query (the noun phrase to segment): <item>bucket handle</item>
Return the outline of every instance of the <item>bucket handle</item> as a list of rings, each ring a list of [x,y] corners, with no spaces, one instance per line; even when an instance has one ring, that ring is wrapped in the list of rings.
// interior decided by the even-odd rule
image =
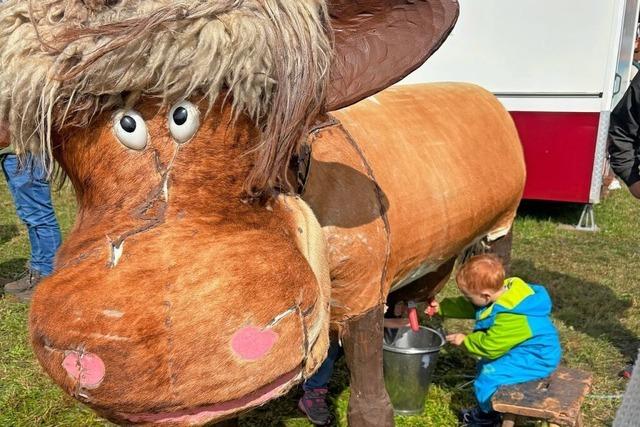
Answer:
[[[440,326],[436,328],[432,328],[438,335],[441,339],[441,343],[439,347],[440,348],[444,347],[444,346],[446,343],[446,333],[444,328],[441,324]]]

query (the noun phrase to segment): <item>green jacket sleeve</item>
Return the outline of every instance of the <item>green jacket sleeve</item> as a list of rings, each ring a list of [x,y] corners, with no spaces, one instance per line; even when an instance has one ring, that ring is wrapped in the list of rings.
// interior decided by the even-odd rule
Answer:
[[[468,300],[463,297],[458,297],[456,298],[445,298],[440,303],[439,312],[443,317],[466,319],[475,319],[475,308]]]
[[[471,354],[485,358],[491,359],[495,359],[503,355],[517,345],[532,337],[532,333],[527,320],[526,316],[507,313],[498,313],[494,323],[487,331],[478,331],[468,335],[464,341],[464,345]]]
[[[15,154],[15,151],[13,145],[10,145],[2,149],[0,146],[0,157],[5,155],[14,154]],[[1,0],[0,2],[1,4]]]

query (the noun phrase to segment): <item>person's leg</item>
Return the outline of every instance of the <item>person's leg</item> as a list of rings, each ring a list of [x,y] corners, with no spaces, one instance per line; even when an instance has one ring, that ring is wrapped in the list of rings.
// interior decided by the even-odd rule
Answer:
[[[491,402],[491,398],[500,386],[500,376],[496,369],[499,368],[493,363],[479,362],[478,367],[478,374],[474,382],[474,392],[480,409],[486,413],[491,413],[493,410]]]
[[[333,372],[335,363],[343,353],[342,348],[336,340],[331,340],[327,356],[316,373],[306,380],[303,386],[304,394],[301,398],[298,403],[299,408],[304,412],[312,423],[316,425],[328,425],[331,421],[331,414],[326,400],[328,389],[328,384]]]
[[[2,168],[15,204],[18,216],[27,226],[31,249],[31,255],[27,274],[14,282],[8,283],[4,288],[5,292],[12,293],[24,300],[28,300],[34,288],[43,276],[51,274],[55,255],[61,241],[60,232],[51,201],[49,185],[46,179],[46,174],[42,165],[27,158],[25,166],[22,168],[16,155],[9,155],[2,160]]]
[[[6,157],[3,163],[3,169],[15,203],[17,214],[27,227],[31,246],[30,268],[37,271],[43,276],[51,275],[56,251],[60,245],[61,239],[58,223],[54,212],[49,185],[43,165],[29,156],[24,168],[20,168],[19,162],[15,154]]]
[[[460,419],[462,426],[477,427],[493,427],[499,424],[501,415],[492,410],[491,398],[499,386],[497,379],[493,374],[496,372],[490,361],[479,361],[477,367],[477,375],[474,384],[474,392],[479,406],[462,410],[460,414]]]
[[[528,349],[521,347],[516,347],[508,353],[497,359],[489,361],[482,361],[478,363],[478,374],[474,384],[474,390],[478,405],[478,410],[467,411],[467,419],[476,422],[469,425],[486,425],[482,422],[492,426],[492,422],[497,422],[498,414],[493,411],[491,399],[500,386],[516,384],[544,378],[552,374],[556,367],[560,357],[560,350],[555,351],[551,346],[546,355],[550,361],[544,361],[532,354]]]
[[[24,220],[34,235],[32,246],[38,250],[31,255],[31,268],[37,270],[44,276],[50,275],[53,271],[55,256],[61,242],[61,234],[52,203],[50,186],[47,178],[47,174],[43,163],[29,158],[29,170],[31,177],[30,182],[24,188],[26,202]]]
[[[316,372],[316,373],[306,380],[303,385],[303,389],[306,391],[314,389],[327,388],[330,379],[332,375],[335,363],[343,353],[343,349],[336,340],[332,340],[329,347],[327,357]]]

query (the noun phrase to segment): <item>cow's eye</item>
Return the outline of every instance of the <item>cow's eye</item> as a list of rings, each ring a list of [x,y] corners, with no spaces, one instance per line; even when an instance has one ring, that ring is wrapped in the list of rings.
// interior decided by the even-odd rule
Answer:
[[[200,126],[200,114],[198,108],[193,104],[187,101],[183,101],[172,107],[168,115],[169,129],[171,134],[176,142],[180,143],[184,143],[190,140],[198,130]]]
[[[128,148],[135,150],[143,150],[146,146],[148,138],[148,131],[144,120],[138,112],[131,110],[121,110],[114,115],[113,124],[114,133],[119,141]]]

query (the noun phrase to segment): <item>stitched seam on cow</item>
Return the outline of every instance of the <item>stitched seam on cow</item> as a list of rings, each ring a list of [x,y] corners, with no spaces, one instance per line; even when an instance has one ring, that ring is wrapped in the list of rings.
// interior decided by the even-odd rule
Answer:
[[[326,119],[312,125],[309,131],[309,135],[317,133],[319,131],[329,127],[333,127],[340,124],[339,120],[330,114],[327,114],[321,118]]]
[[[300,313],[304,316],[302,317],[307,317],[312,314],[316,307],[318,301],[316,297],[316,300],[306,309]]]
[[[95,248],[89,251],[88,251],[68,260],[68,261],[61,265],[56,268],[56,271],[59,272],[67,268],[73,267],[77,266],[88,259],[94,257],[99,257],[102,252],[102,248]]]
[[[339,123],[339,128],[343,133],[348,141],[356,151],[360,157],[365,168],[369,179],[374,183],[374,188],[382,221],[384,226],[386,241],[385,254],[385,258],[381,274],[380,285],[380,296],[379,301],[383,303],[386,299],[384,295],[384,288],[387,277],[387,273],[391,250],[391,235],[390,224],[387,213],[384,207],[382,190],[379,186],[371,167],[359,146],[347,130]]]
[[[309,345],[307,328],[304,319],[301,308],[297,303],[294,310],[298,313],[298,318],[300,322],[302,331],[303,341],[303,357],[302,366],[305,365],[308,358],[309,352]]]
[[[137,207],[134,211],[134,217],[144,221],[149,221],[144,225],[130,230],[120,235],[117,239],[113,240],[108,237],[110,245],[110,259],[107,264],[111,268],[115,267],[121,255],[115,257],[114,253],[118,250],[122,251],[124,242],[129,238],[133,236],[150,230],[164,222],[165,216],[168,206],[168,183],[173,165],[182,146],[177,145],[171,158],[166,168],[161,164],[157,151],[154,152],[155,156],[156,169],[161,177],[160,183],[151,191],[145,202]],[[158,202],[158,213],[150,217],[145,217],[146,213],[152,209]]]
[[[178,397],[176,390],[176,375],[173,368],[174,362],[173,360],[174,356],[174,346],[172,330],[172,325],[173,323],[171,315],[172,304],[169,297],[171,285],[168,284],[164,286],[165,292],[165,297],[163,304],[165,315],[164,324],[167,335],[167,364],[169,380],[171,385],[171,393],[174,398]]]
[[[82,393],[82,388],[80,379],[80,375],[78,375],[78,379],[76,379],[74,386],[74,391],[76,396],[81,397],[83,397],[88,400],[88,395],[85,394],[87,393]],[[83,356],[85,352],[84,347],[84,345],[82,345],[78,348],[79,354],[79,355],[76,361],[76,369],[77,367],[79,374],[81,371],[82,367],[80,361]]]
[[[275,316],[272,320],[271,319],[263,329],[268,329],[272,328],[282,321],[285,318],[297,311],[296,309],[297,305],[295,305],[291,307]]]
[[[292,157],[292,164],[295,168],[294,172],[296,177],[296,194],[301,196],[305,193],[306,186],[310,173],[312,161],[312,151],[313,143],[318,137],[319,130],[325,128],[323,127],[313,129],[308,135],[306,139],[302,144],[299,150],[297,150],[300,152]]]
[[[294,156],[296,171],[297,187],[296,192],[298,195],[303,196],[310,173],[312,162],[313,143],[318,139],[318,135],[322,130],[341,125],[340,121],[330,114],[327,114],[322,117],[324,120],[313,125],[308,132],[308,137],[299,150],[301,154]]]

